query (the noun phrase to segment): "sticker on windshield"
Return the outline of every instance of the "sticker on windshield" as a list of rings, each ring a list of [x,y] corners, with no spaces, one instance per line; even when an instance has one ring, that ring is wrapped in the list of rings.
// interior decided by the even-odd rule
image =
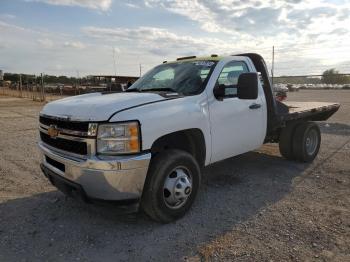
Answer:
[[[195,62],[195,65],[200,66],[212,67],[211,66],[215,63],[212,61],[199,61]]]

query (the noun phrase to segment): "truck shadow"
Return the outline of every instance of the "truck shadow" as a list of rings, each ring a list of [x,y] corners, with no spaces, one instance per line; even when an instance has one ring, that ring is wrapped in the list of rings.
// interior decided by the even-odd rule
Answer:
[[[31,260],[42,257],[46,260],[74,260],[78,258],[88,261],[105,260],[137,260],[177,260],[194,253],[197,247],[230,230],[236,225],[247,220],[260,212],[268,206],[278,201],[291,191],[293,178],[299,176],[309,166],[287,161],[278,156],[269,154],[268,146],[266,150],[252,152],[220,162],[206,168],[203,175],[202,187],[194,206],[186,216],[178,221],[165,225],[154,223],[141,213],[127,215],[112,206],[87,205],[66,197],[59,192],[55,191],[40,194],[29,197],[11,200],[0,204],[0,260],[11,260],[19,256]]]

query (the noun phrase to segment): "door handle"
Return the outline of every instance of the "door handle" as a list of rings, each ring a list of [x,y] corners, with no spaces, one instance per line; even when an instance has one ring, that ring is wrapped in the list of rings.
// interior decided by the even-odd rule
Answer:
[[[259,109],[261,106],[261,104],[254,103],[250,105],[249,108],[252,109]]]

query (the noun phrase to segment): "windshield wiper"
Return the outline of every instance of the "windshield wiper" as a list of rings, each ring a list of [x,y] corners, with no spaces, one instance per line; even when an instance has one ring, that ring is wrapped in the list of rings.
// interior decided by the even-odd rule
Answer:
[[[180,93],[179,92],[172,88],[167,87],[164,87],[160,88],[153,88],[145,89],[141,89],[140,92],[155,91],[168,91],[176,93]]]
[[[140,90],[136,88],[131,88],[133,89],[127,89],[123,92],[142,92]]]

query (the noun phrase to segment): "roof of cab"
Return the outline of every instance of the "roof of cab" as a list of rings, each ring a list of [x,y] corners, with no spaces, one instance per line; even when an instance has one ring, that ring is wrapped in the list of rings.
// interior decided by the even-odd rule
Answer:
[[[209,56],[205,56],[199,57],[194,56],[184,57],[177,58],[177,60],[173,61],[165,61],[163,62],[164,64],[185,62],[200,61],[219,61],[224,58],[223,56],[213,55]]]

